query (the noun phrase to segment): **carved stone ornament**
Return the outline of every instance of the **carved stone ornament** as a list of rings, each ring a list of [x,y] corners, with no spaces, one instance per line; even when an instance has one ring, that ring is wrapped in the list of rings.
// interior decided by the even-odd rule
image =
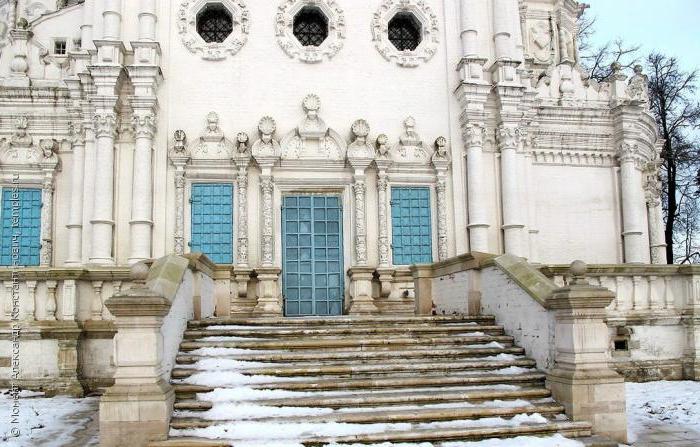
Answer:
[[[48,164],[54,167],[58,164],[58,158],[56,154],[57,143],[51,139],[47,139],[41,140],[38,146],[34,144],[34,140],[28,132],[28,118],[25,116],[20,116],[15,119],[15,130],[9,141],[4,138],[0,144],[0,165],[25,165]]]
[[[328,127],[323,119],[319,118],[320,100],[316,95],[311,94],[305,98],[302,105],[305,113],[305,117],[296,129],[285,136],[281,143],[282,153],[282,159],[345,160],[346,144],[343,138],[334,130]]]
[[[374,158],[375,152],[374,148],[369,144],[367,140],[370,130],[369,124],[365,120],[361,119],[354,122],[351,129],[354,136],[354,141],[348,146],[347,155],[348,159],[360,159],[371,160]]]
[[[647,75],[643,74],[641,65],[636,65],[634,68],[634,74],[631,78],[628,85],[627,92],[628,96],[632,101],[636,101],[648,104],[649,100],[648,88],[649,80]]]
[[[224,134],[219,125],[219,117],[215,112],[211,112],[207,115],[206,122],[206,127],[194,146],[191,150],[193,159],[214,160],[230,160],[234,152],[234,143],[225,138]]]
[[[384,160],[388,160],[390,157],[390,149],[388,144],[389,142],[388,136],[385,134],[380,134],[376,140],[376,153],[377,159]]]
[[[181,0],[178,12],[178,31],[185,47],[191,52],[199,55],[205,60],[222,60],[239,52],[247,41],[249,30],[249,12],[244,0],[220,0],[216,2],[226,8],[231,13],[233,29],[230,35],[222,42],[205,42],[198,33],[196,23],[198,14],[207,4],[214,3],[209,0]]]
[[[281,150],[279,142],[275,138],[275,134],[277,127],[275,120],[269,116],[265,116],[260,121],[258,125],[258,129],[260,137],[252,146],[252,154],[256,159],[261,158],[278,158],[281,154]]]
[[[552,60],[552,36],[549,21],[541,20],[537,20],[532,23],[529,29],[529,46],[531,55],[535,63],[542,64],[549,64]]]
[[[172,154],[179,156],[185,156],[187,153],[187,138],[186,133],[182,130],[176,130],[174,134],[174,142],[172,148]]]
[[[413,117],[408,117],[404,122],[405,132],[400,136],[399,141],[391,152],[391,155],[394,161],[399,162],[428,163],[430,159],[428,152],[424,146],[422,139],[415,130],[416,122]]]
[[[8,45],[9,41],[10,19],[10,1],[6,0],[0,2],[0,50],[4,47]]]
[[[438,50],[440,29],[437,16],[424,0],[384,0],[374,15],[371,25],[375,46],[381,55],[389,61],[395,61],[399,66],[410,67],[416,67],[422,62],[428,62]],[[389,41],[388,32],[388,24],[397,13],[408,13],[413,15],[421,25],[422,39],[415,51],[400,51]]]
[[[345,37],[345,19],[343,10],[335,0],[284,0],[278,8],[276,19],[276,34],[278,43],[288,56],[309,63],[316,63],[321,61],[325,58],[330,59],[336,55],[342,49]],[[328,21],[328,36],[320,46],[303,46],[293,33],[294,18],[303,8],[308,6],[318,7],[323,13]]]

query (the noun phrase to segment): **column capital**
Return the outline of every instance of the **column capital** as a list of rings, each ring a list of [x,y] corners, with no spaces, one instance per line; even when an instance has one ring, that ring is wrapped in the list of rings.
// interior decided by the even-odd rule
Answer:
[[[517,125],[505,124],[500,124],[496,131],[496,137],[500,151],[509,150],[517,150],[519,146],[520,136],[520,130]]]
[[[116,138],[117,132],[117,118],[115,114],[110,112],[105,112],[99,113],[99,112],[94,115],[93,120],[93,126],[95,133],[95,137],[100,138],[107,137]]]
[[[153,139],[155,135],[157,127],[157,119],[155,114],[151,111],[139,111],[137,110],[132,118],[132,123],[136,139],[137,138],[144,138]]]

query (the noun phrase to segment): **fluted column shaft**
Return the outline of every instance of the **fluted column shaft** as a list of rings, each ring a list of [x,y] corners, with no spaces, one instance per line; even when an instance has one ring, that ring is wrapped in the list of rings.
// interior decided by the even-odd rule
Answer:
[[[129,262],[133,263],[152,258],[153,199],[152,170],[152,156],[153,140],[156,129],[155,115],[150,111],[136,111],[133,121],[135,137],[135,144],[133,162],[132,193],[132,202],[130,250]]]
[[[468,126],[467,133],[467,173],[468,213],[469,221],[468,225],[469,233],[470,251],[489,252],[488,235],[489,226],[487,212],[488,208],[484,191],[484,184],[483,139],[485,132],[483,124],[477,124]]]
[[[82,124],[75,124],[72,129],[72,147],[73,145],[71,176],[71,200],[68,228],[68,256],[65,265],[74,266],[82,264],[82,235],[83,203],[85,150],[85,136]]]

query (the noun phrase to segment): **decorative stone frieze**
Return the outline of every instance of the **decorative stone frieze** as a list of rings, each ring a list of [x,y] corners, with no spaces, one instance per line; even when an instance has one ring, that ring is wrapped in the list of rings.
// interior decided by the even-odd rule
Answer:
[[[204,60],[216,61],[225,59],[238,53],[247,42],[249,31],[249,13],[246,3],[242,0],[220,0],[213,2],[206,0],[181,0],[178,15],[178,30],[183,44],[191,53],[199,55]],[[205,42],[197,31],[197,16],[204,7],[212,3],[219,3],[231,13],[233,29],[230,35],[222,42]]]
[[[278,8],[276,19],[276,31],[277,41],[281,48],[290,57],[308,63],[316,63],[321,61],[325,58],[331,59],[342,49],[345,37],[345,19],[343,10],[335,0],[284,0]],[[302,9],[309,6],[318,7],[325,16],[328,22],[328,36],[320,46],[303,46],[295,36],[293,32],[294,18]]]
[[[295,130],[286,135],[281,142],[281,159],[286,160],[320,160],[341,161],[345,160],[347,147],[345,141],[338,132],[328,127],[324,120],[318,114],[321,105],[320,98],[311,93],[304,98],[302,106],[305,113],[305,117]]]
[[[428,3],[422,0],[384,0],[374,15],[371,25],[375,47],[386,60],[394,62],[401,66],[408,67],[415,67],[422,63],[429,61],[438,50],[440,30],[437,15],[433,12]],[[414,51],[400,51],[389,40],[388,30],[389,22],[398,14],[410,14],[421,24],[421,42]]]

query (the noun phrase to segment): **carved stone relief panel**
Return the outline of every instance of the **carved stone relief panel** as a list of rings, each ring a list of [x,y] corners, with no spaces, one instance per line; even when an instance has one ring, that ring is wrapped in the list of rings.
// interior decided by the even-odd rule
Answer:
[[[305,113],[305,117],[295,130],[286,135],[281,142],[282,156],[283,160],[313,159],[318,160],[344,160],[347,146],[345,141],[335,130],[331,129],[319,115],[321,104],[318,96],[310,94],[303,101],[302,107]]]

